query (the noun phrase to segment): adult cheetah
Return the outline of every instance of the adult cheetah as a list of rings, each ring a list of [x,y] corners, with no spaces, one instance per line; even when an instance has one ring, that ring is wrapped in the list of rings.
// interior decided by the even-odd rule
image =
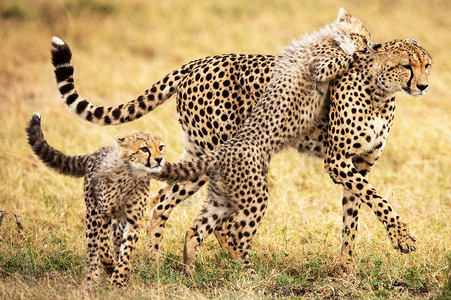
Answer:
[[[370,207],[384,226],[394,247],[405,253],[415,250],[416,239],[388,202],[380,196],[367,180],[368,173],[381,153],[393,121],[395,108],[394,93],[403,90],[414,96],[423,94],[428,86],[427,79],[431,64],[431,57],[413,40],[396,40],[383,44],[368,43],[368,51],[354,53],[355,60],[349,70],[331,82],[329,90],[330,96],[330,105],[324,105],[324,110],[329,110],[324,165],[332,180],[344,186],[343,206],[344,216],[343,240],[341,251],[344,269],[348,269],[358,224],[358,213],[362,202]],[[251,241],[267,208],[269,198],[266,178],[269,162],[272,156],[303,134],[315,129],[310,115],[318,102],[312,100],[311,85],[300,86],[294,71],[293,58],[287,50],[285,59],[279,60],[268,88],[244,124],[233,138],[206,155],[178,163],[167,163],[160,173],[153,174],[154,178],[170,182],[178,182],[184,180],[195,180],[205,175],[209,176],[208,196],[200,213],[186,233],[184,256],[185,270],[190,273],[194,268],[193,262],[205,237],[215,229],[226,229],[225,239],[230,255],[242,262],[245,266],[249,264],[248,253]]]
[[[80,96],[75,90],[71,60],[71,52],[68,45],[58,38],[53,38],[52,60],[59,89],[70,111],[75,113],[81,118],[93,123],[103,125],[117,125],[138,119],[166,101],[171,95],[176,94],[177,108],[184,138],[185,150],[181,158],[182,160],[202,155],[212,150],[232,137],[246,120],[264,92],[272,76],[275,64],[279,57],[268,55],[240,55],[232,54],[209,57],[193,61],[170,73],[137,98],[125,104],[114,107],[104,107],[95,105]],[[165,186],[150,202],[152,209],[148,227],[148,247],[150,256],[157,257],[165,225],[173,208],[197,191],[207,181],[207,177],[202,177],[195,181],[177,183]],[[365,41],[372,39],[371,33],[361,21],[341,9],[335,23],[348,27],[347,36],[355,45],[358,51],[366,47]],[[316,125],[319,130],[292,142],[299,152],[324,157],[324,133],[323,122]],[[349,44],[342,41],[341,46],[349,51]],[[216,232],[217,237],[222,235]]]

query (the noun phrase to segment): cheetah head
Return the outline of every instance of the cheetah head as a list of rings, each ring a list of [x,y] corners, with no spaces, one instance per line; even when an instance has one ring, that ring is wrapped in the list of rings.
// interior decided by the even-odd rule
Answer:
[[[381,68],[379,73],[376,77],[378,86],[382,89],[388,92],[404,91],[411,96],[417,96],[424,95],[428,87],[428,78],[432,62],[430,55],[414,40],[410,39],[404,40],[396,40],[381,44],[368,43],[368,49],[373,52],[377,52],[376,59],[380,58],[380,64]]]
[[[335,32],[335,40],[339,45],[348,55],[353,53],[356,51],[365,51],[367,48],[367,42],[372,41],[373,39],[371,32],[361,20],[351,15],[342,7],[339,11],[337,19],[332,25],[333,25]]]
[[[165,146],[159,138],[152,134],[139,132],[129,136],[121,137],[116,136],[115,140],[120,150],[120,157],[126,165],[130,166],[134,174],[138,176],[145,176],[149,173],[156,173],[161,171],[161,167],[163,166],[165,161],[163,157]]]

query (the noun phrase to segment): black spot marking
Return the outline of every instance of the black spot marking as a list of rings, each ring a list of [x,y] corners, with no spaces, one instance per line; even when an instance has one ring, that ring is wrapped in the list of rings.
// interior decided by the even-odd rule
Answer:
[[[98,119],[99,119],[103,116],[104,110],[104,108],[103,107],[100,107],[96,108],[94,112],[94,116]]]

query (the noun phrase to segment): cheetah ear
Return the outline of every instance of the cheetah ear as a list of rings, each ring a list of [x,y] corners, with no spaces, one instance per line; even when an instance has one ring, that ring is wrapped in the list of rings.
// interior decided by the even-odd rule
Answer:
[[[385,52],[385,48],[382,45],[382,44],[371,42],[373,41],[368,41],[367,44],[367,48],[372,52]]]
[[[120,137],[117,135],[116,134],[115,139],[116,142],[119,146],[123,144],[125,140],[125,137]]]
[[[418,42],[416,40],[409,38],[405,40],[405,41],[410,43],[416,46],[419,46]]]
[[[343,8],[342,7],[339,11],[337,19],[337,22],[350,22],[351,20],[351,15]]]

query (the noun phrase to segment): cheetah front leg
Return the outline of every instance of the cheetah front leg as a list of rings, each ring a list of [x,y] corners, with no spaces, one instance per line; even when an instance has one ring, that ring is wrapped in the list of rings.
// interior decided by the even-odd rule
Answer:
[[[130,265],[131,255],[133,251],[139,235],[139,227],[138,222],[133,224],[127,221],[124,231],[123,236],[123,243],[120,248],[119,257],[116,267],[114,269],[111,279],[112,285],[117,288],[122,288],[129,279]]]
[[[106,273],[111,276],[116,265],[116,263],[110,252],[109,241],[109,236],[111,224],[112,219],[106,208],[108,201],[105,197],[105,193],[104,191],[108,190],[108,184],[105,180],[94,177],[91,182],[94,189],[96,212],[97,222],[96,226],[98,229],[99,255],[100,261],[102,264]]]
[[[415,236],[411,234],[406,225],[388,202],[387,200],[383,199],[371,185],[366,178],[361,175],[353,165],[352,160],[341,155],[334,156],[330,147],[326,151],[325,168],[334,182],[342,184],[346,188],[356,197],[371,208],[386,229],[389,237],[394,247],[404,253],[408,253],[416,250],[415,245],[416,240]]]
[[[352,258],[355,239],[359,225],[358,216],[361,205],[361,201],[355,197],[350,189],[344,188],[342,201],[343,215],[343,225],[340,252],[342,266],[345,272],[351,272],[350,262]],[[380,156],[383,151],[379,149],[370,153],[354,157],[352,161],[355,168],[356,168],[357,172],[367,179],[369,173],[372,167]]]
[[[99,253],[100,261],[102,264],[106,273],[110,275],[113,273],[116,263],[110,252],[109,241],[109,233],[111,225],[111,218],[107,214],[99,216],[99,231],[100,229],[99,236]]]
[[[123,229],[122,243],[120,249],[117,264],[113,272],[111,279],[112,285],[117,288],[119,288],[125,285],[129,278],[131,256],[134,249],[139,236],[139,224],[142,218],[146,203],[133,203],[130,209],[126,211],[126,219],[121,221],[126,225]]]

